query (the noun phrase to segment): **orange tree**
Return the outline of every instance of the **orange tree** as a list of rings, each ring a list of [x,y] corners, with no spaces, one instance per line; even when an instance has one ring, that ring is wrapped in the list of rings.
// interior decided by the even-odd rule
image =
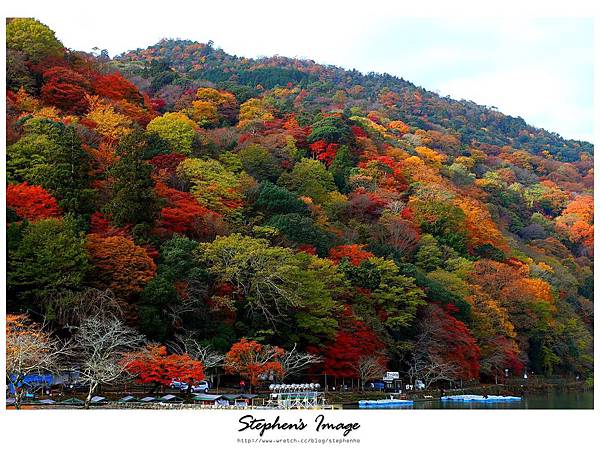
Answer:
[[[35,185],[30,185],[26,182],[19,184],[9,184],[7,187],[6,197],[7,207],[12,209],[20,217],[32,222],[47,218],[60,216],[60,210],[55,198],[42,187]]]
[[[284,375],[280,358],[285,354],[283,349],[275,346],[263,345],[255,341],[243,338],[238,342],[233,344],[225,358],[225,372],[233,374],[237,374],[244,378],[249,380],[252,386],[257,386],[260,375],[271,373],[277,375]]]
[[[178,379],[189,384],[205,379],[203,364],[200,361],[192,359],[188,354],[168,354],[166,347],[156,344],[149,344],[140,351],[134,352],[126,355],[124,359],[128,372],[136,376],[141,383],[146,384],[154,383],[153,391],[160,386],[169,386],[173,379]]]
[[[156,270],[156,265],[144,248],[137,246],[134,242],[127,238],[119,236],[114,236],[103,238],[95,234],[89,234],[86,246],[91,262],[97,269],[96,283],[99,287],[109,288],[119,295],[126,297],[141,292],[146,284],[154,277]]]

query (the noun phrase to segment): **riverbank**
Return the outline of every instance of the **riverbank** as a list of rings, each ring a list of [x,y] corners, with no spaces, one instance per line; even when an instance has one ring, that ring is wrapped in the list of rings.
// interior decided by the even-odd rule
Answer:
[[[441,396],[446,395],[469,394],[515,396],[525,398],[536,395],[563,393],[593,392],[593,386],[591,382],[573,380],[562,378],[544,378],[536,376],[530,380],[526,380],[514,378],[509,380],[504,384],[487,384],[469,383],[461,388],[441,389],[432,389],[416,391],[403,391],[401,397],[412,400],[416,403],[424,403],[430,401],[438,401]],[[188,395],[177,390],[168,389],[152,394],[140,387],[136,386],[125,391],[116,389],[111,391],[105,389],[96,393],[106,398],[111,405],[99,406],[103,408],[205,408],[197,404],[192,404]],[[357,405],[359,400],[373,400],[389,398],[390,392],[351,390],[353,391],[334,391],[330,390],[324,393],[326,404],[341,408],[351,408]],[[174,394],[184,400],[187,404],[117,404],[118,399],[130,395],[140,398],[147,396],[162,396],[166,394]],[[85,392],[71,392],[64,395],[42,396],[37,399],[51,399],[59,401],[69,398],[85,399]],[[23,404],[23,408],[69,408],[69,405],[42,405],[29,403]],[[240,391],[234,388],[223,388],[211,390],[211,394],[236,394]],[[263,405],[268,397],[269,391],[259,390],[256,405]]]
[[[526,397],[533,394],[564,392],[593,392],[593,385],[583,381],[565,381],[559,382],[552,380],[544,382],[545,381],[528,382],[520,383],[513,382],[506,384],[472,384],[463,388],[441,389],[432,389],[416,391],[402,391],[401,397],[415,401],[415,402],[433,400],[438,400],[441,396],[451,394],[469,394],[515,396]],[[327,391],[325,395],[327,403],[338,404],[346,404],[355,403],[361,400],[372,400],[388,398],[391,392],[367,391]]]

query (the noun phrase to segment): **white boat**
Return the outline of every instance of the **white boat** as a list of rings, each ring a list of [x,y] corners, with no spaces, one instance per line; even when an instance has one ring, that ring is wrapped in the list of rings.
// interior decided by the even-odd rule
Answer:
[[[391,394],[390,398],[378,400],[362,400],[358,401],[359,408],[397,408],[409,406],[412,406],[414,402],[410,400],[399,399],[395,398]]]
[[[443,401],[451,401],[474,402],[499,402],[516,401],[520,401],[522,397],[510,396],[484,395],[454,395],[450,396],[444,396],[440,398]]]

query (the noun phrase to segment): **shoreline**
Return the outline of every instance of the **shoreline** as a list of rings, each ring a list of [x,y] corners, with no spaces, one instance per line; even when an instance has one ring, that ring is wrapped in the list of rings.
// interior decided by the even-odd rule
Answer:
[[[437,389],[424,390],[400,395],[400,397],[412,400],[416,403],[423,403],[440,400],[440,395],[478,394],[519,396],[525,398],[530,395],[539,395],[545,393],[570,393],[593,392],[593,385],[588,385],[585,381],[558,384],[554,383],[536,383],[536,385],[474,385],[462,388],[441,390]],[[206,404],[180,403],[118,403],[110,401],[109,403],[98,405],[92,405],[91,409],[102,409],[106,410],[115,409],[147,409],[174,410],[188,409],[203,410],[262,409],[265,405],[258,403],[244,407],[228,406],[216,407]],[[358,391],[336,392],[329,391],[325,393],[326,409],[336,409],[351,408],[361,400],[373,400],[389,398],[391,392],[369,391]],[[64,404],[38,404],[27,402],[22,404],[22,409],[83,409],[82,407]],[[7,404],[6,410],[15,410],[15,406]]]
[[[589,385],[584,381],[575,381],[562,383],[538,382],[534,384],[522,384],[517,385],[505,384],[490,384],[467,386],[461,388],[445,389],[441,390],[437,388],[433,389],[417,391],[402,392],[399,396],[418,402],[424,402],[434,400],[439,400],[441,396],[452,394],[482,394],[526,397],[531,394],[549,393],[556,392],[585,392],[594,390],[593,385]],[[391,392],[375,391],[359,391],[337,392],[329,391],[325,393],[325,397],[328,403],[335,403],[348,404],[355,403],[363,399],[372,400],[389,398]]]

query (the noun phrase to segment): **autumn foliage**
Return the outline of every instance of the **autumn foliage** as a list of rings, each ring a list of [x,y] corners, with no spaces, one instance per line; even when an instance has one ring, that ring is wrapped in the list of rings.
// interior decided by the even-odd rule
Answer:
[[[203,365],[200,361],[192,359],[188,354],[168,354],[166,348],[157,344],[149,344],[142,350],[138,352],[126,354],[123,363],[125,363],[128,371],[136,376],[140,383],[168,386],[176,379],[191,384],[205,379]]]
[[[73,70],[62,67],[55,67],[43,72],[44,83],[41,92],[42,98],[44,102],[50,105],[55,106],[67,113],[82,113],[87,109],[88,103],[85,96],[91,92],[91,85],[88,79]]]
[[[128,238],[116,235],[108,237],[102,237],[96,234],[90,234],[86,246],[92,263],[98,271],[96,282],[98,286],[111,289],[117,294],[125,297],[142,291],[145,285],[154,277],[156,270],[155,262],[148,256],[146,250],[136,245]]]
[[[243,378],[249,380],[250,384],[254,386],[258,384],[260,376],[264,374],[282,375],[282,364],[279,359],[283,354],[283,349],[276,347],[267,347],[255,341],[242,338],[240,341],[232,345],[231,349],[227,352],[225,360],[225,368],[226,372],[237,374]]]
[[[193,237],[203,239],[215,232],[215,226],[218,226],[221,220],[220,215],[211,211],[199,204],[193,196],[187,192],[183,192],[170,188],[158,180],[155,187],[157,195],[166,200],[166,205],[160,210],[160,214],[157,224],[157,232],[187,234]]]
[[[466,325],[461,321],[451,315],[457,311],[455,307],[451,305],[447,305],[444,307],[433,305],[429,307],[429,313],[426,319],[436,323],[434,334],[430,343],[429,351],[435,356],[458,367],[458,377],[462,379],[477,379],[479,376],[480,364],[479,366],[480,350],[475,339]]]
[[[370,328],[362,322],[357,320],[347,311],[344,314],[344,326],[338,332],[334,340],[330,346],[326,348],[325,353],[324,372],[332,376],[353,378],[357,376],[357,368],[361,357],[380,354],[383,359],[386,359],[382,354],[384,345]]]
[[[506,370],[589,377],[593,372],[594,277],[594,149],[592,143],[566,139],[490,108],[437,95],[391,75],[363,74],[311,61],[277,56],[254,59],[230,55],[212,44],[171,39],[112,58],[64,48],[51,29],[33,19],[9,19],[7,26],[6,184],[7,188],[7,313],[32,310],[36,320],[48,322],[63,336],[78,324],[58,322],[56,308],[102,293],[122,309],[122,319],[154,342],[127,361],[141,382],[165,385],[174,378],[202,378],[202,366],[185,355],[169,354],[170,343],[189,334],[224,357],[223,370],[257,385],[270,377],[280,378],[290,352],[313,352],[323,357],[309,372],[364,380],[366,360],[378,369],[387,365],[411,378],[420,363],[446,371],[437,383],[478,378],[487,382]]]
[[[374,257],[373,253],[364,250],[365,245],[341,245],[331,249],[329,255],[331,259],[338,263],[345,259],[346,259],[351,263],[356,266],[360,265],[361,261],[367,260],[372,257]]]
[[[35,221],[60,215],[60,210],[55,198],[40,186],[30,185],[26,182],[21,184],[7,186],[7,206],[13,209],[19,217],[26,219],[30,221]]]
[[[139,103],[143,101],[143,98],[135,85],[125,78],[120,73],[116,72],[96,77],[93,81],[93,88],[98,95],[114,100],[126,100],[133,103]]]

